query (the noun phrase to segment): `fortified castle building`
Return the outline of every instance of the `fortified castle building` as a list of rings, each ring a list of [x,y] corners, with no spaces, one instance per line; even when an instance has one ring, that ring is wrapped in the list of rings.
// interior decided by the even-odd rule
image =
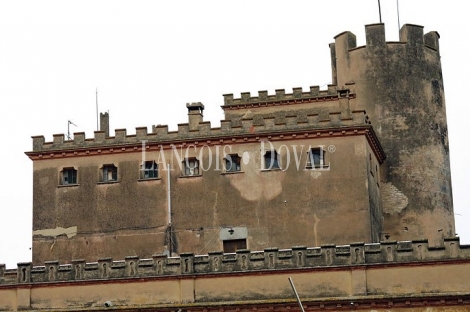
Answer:
[[[116,129],[113,138],[109,134],[109,114],[101,114],[101,129],[88,139],[84,133],[75,133],[73,140],[65,140],[63,134],[53,135],[53,142],[46,142],[43,136],[33,136],[33,150],[26,153],[33,162],[33,263],[20,263],[15,271],[0,266],[0,310],[96,311],[117,309],[127,311],[289,310],[298,308],[286,277],[292,276],[307,310],[383,310],[442,311],[451,305],[457,312],[470,310],[470,250],[455,237],[445,104],[437,31],[423,34],[423,27],[407,24],[402,27],[399,42],[385,42],[384,24],[366,25],[366,45],[357,47],[355,35],[349,32],[340,33],[330,45],[333,84],[325,90],[294,88],[292,93],[259,91],[257,95],[242,93],[240,98],[224,94],[224,117],[218,129],[203,119],[204,104],[188,103],[188,122],[178,125],[178,131],[170,132],[168,126],[138,127],[135,135],[127,135],[126,129]]]

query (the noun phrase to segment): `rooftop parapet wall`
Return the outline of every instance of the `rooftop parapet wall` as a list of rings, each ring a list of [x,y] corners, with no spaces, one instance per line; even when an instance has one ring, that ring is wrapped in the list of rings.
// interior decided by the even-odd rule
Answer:
[[[429,48],[435,51],[439,51],[439,40],[440,36],[438,32],[432,31],[424,34],[423,30],[423,26],[411,24],[404,24],[400,30],[399,42],[386,42],[385,33],[385,28],[384,24],[371,24],[365,26],[366,38],[366,45],[357,47],[356,37],[353,33],[346,31],[335,36],[335,45],[342,50],[350,50],[362,48],[371,48],[381,46],[399,44],[404,44],[412,46],[417,46]]]
[[[303,92],[302,88],[293,88],[293,93],[285,93],[285,89],[277,89],[274,94],[269,95],[267,91],[258,91],[258,96],[251,96],[251,92],[242,92],[240,98],[234,98],[233,94],[224,94],[224,105],[222,106],[223,110],[232,108],[233,106],[246,105],[253,105],[273,103],[281,104],[306,102],[323,101],[328,99],[333,100],[337,99],[339,97],[345,97],[354,96],[354,84],[350,84],[346,87],[339,88],[335,85],[328,85],[328,90],[320,90],[320,86],[311,86],[309,92]]]
[[[330,44],[332,71],[332,82],[340,86],[355,82],[351,78],[349,73],[344,70],[350,67],[351,58],[348,53],[358,50],[363,50],[372,52],[367,57],[372,57],[375,53],[375,49],[382,49],[386,47],[394,47],[401,46],[409,51],[414,51],[415,57],[423,57],[425,49],[439,58],[439,32],[433,31],[424,34],[423,30],[423,26],[411,24],[404,24],[400,30],[400,37],[398,42],[387,42],[385,36],[385,28],[384,24],[371,24],[365,26],[366,45],[362,46],[357,46],[356,37],[353,33],[346,31],[335,36],[335,42]],[[338,74],[338,70],[343,71]],[[392,57],[390,54],[388,57]]]
[[[63,281],[78,281],[140,277],[163,276],[175,276],[197,274],[214,274],[244,272],[255,272],[280,269],[284,270],[304,268],[328,268],[346,266],[381,265],[427,262],[453,260],[470,260],[470,246],[466,245],[460,246],[458,238],[444,239],[444,246],[437,248],[429,248],[427,240],[394,242],[383,242],[379,244],[372,244],[356,243],[342,246],[324,245],[320,247],[310,248],[303,246],[292,247],[292,249],[280,250],[276,248],[268,248],[263,251],[251,252],[247,250],[239,250],[235,253],[210,252],[206,255],[194,255],[190,253],[183,253],[178,257],[168,257],[164,255],[156,255],[149,259],[140,259],[136,256],[126,258],[122,261],[114,261],[110,258],[101,259],[97,262],[88,263],[84,260],[73,260],[71,264],[60,264],[56,261],[46,262],[44,266],[33,267],[31,263],[19,263],[17,269],[6,270],[4,265],[0,265],[0,285],[24,284]]]
[[[106,137],[104,131],[95,131],[94,138],[86,138],[83,132],[74,133],[74,140],[65,140],[64,134],[54,134],[52,142],[45,142],[44,136],[33,136],[33,151],[29,153],[60,151],[119,146],[128,145],[132,146],[141,145],[143,140],[152,143],[176,143],[187,140],[209,140],[229,136],[260,135],[278,132],[303,131],[325,131],[329,129],[342,129],[363,126],[371,126],[365,111],[352,111],[349,115],[339,111],[325,114],[297,115],[290,115],[285,117],[283,123],[276,122],[270,117],[264,118],[260,117],[256,122],[252,119],[243,119],[241,125],[235,125],[229,120],[221,120],[221,127],[211,128],[210,122],[200,122],[197,130],[190,130],[189,124],[178,124],[178,131],[168,131],[168,125],[153,126],[151,134],[147,132],[147,127],[136,127],[136,135],[127,135],[127,129],[115,129],[115,137]]]

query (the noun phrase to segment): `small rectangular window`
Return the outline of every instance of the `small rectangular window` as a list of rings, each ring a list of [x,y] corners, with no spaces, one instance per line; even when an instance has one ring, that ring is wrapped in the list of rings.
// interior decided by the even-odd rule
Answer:
[[[269,170],[275,169],[279,169],[280,168],[278,154],[275,150],[271,151],[266,151],[266,152],[264,156],[264,169]]]
[[[241,171],[241,159],[238,155],[234,154],[230,154],[232,155],[226,155],[225,160],[225,168],[226,172],[237,172]]]
[[[328,166],[325,161],[325,152],[323,148],[311,148],[308,153],[306,168],[309,169],[320,168],[324,168],[328,167]]]
[[[247,249],[246,239],[234,239],[232,240],[224,240],[223,243],[223,249],[224,253],[233,253],[240,249]]]
[[[102,181],[105,182],[110,182],[117,181],[117,167],[113,164],[107,164],[109,165],[104,165],[102,171]]]
[[[184,170],[184,176],[195,176],[200,174],[199,171],[199,160],[198,160],[195,158],[188,158],[183,162]]]
[[[158,178],[158,165],[153,161],[145,161],[143,165],[142,167],[141,165],[141,179],[147,179]]]
[[[77,184],[77,170],[73,168],[63,168],[62,175],[61,183],[62,185],[66,185]]]

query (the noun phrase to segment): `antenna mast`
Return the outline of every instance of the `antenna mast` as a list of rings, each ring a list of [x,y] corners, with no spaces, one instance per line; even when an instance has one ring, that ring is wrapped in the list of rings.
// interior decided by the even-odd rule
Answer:
[[[400,34],[400,25],[399,10],[399,2],[400,1],[396,0],[397,13],[398,27],[398,31]]]
[[[99,131],[99,122],[98,118],[99,120],[98,113],[98,92],[96,87],[96,117],[97,127],[97,131]]]
[[[378,0],[379,15],[380,23],[382,23],[381,10],[380,0]]]
[[[70,131],[70,126],[72,123],[72,125],[77,127],[77,125],[72,122],[73,121],[68,120],[68,126],[67,139],[70,140],[71,140]]]

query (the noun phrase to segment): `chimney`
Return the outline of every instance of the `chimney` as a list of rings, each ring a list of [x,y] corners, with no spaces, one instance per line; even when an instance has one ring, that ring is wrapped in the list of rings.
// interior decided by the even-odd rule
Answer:
[[[105,133],[105,137],[109,137],[109,113],[107,112],[105,113],[100,113],[100,131],[104,131]]]
[[[200,102],[196,102],[198,103],[190,103],[192,104],[187,103],[186,106],[188,109],[188,116],[189,130],[197,130],[199,125],[199,123],[203,121],[203,115],[204,105]]]

